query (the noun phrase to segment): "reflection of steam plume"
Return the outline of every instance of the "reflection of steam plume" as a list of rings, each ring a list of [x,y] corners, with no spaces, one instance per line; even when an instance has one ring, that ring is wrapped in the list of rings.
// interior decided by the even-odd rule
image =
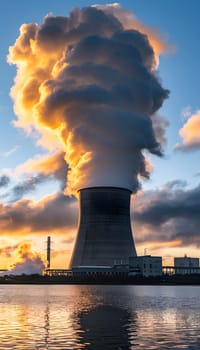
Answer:
[[[12,267],[9,271],[10,274],[18,275],[23,274],[41,274],[44,269],[45,266],[40,255],[31,251],[31,245],[28,243],[22,243],[18,248],[18,260]]]
[[[70,168],[68,175],[68,192],[72,193],[81,187],[96,186],[114,186],[128,188],[136,192],[138,185],[137,175],[148,176],[142,152],[145,149],[160,156],[161,152],[152,127],[152,120],[156,111],[160,108],[164,100],[168,95],[168,91],[163,89],[155,73],[157,62],[155,52],[156,48],[151,46],[147,35],[138,30],[138,23],[133,21],[127,30],[123,22],[120,18],[120,10],[124,19],[125,12],[114,6],[92,7],[73,10],[68,17],[55,17],[51,15],[47,16],[41,26],[34,24],[22,25],[19,36],[14,46],[10,48],[9,61],[17,65],[18,69],[15,85],[12,90],[12,95],[15,101],[15,111],[18,116],[16,124],[29,130],[36,129],[41,136],[41,144],[50,132],[59,138],[66,154],[65,158]],[[46,146],[52,149],[52,145],[46,142]]]
[[[106,349],[131,349],[131,343],[129,338],[128,329],[131,316],[128,311],[115,306],[105,305],[100,305],[94,309],[84,312],[79,315],[79,320],[81,328],[81,336],[83,339],[84,348],[87,349],[99,350]]]

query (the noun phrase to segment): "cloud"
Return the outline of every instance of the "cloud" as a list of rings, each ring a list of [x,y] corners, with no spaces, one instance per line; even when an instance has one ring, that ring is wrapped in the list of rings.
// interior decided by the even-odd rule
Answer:
[[[67,239],[63,239],[62,242],[64,244],[69,244],[74,243],[74,235],[70,235],[72,236],[67,237]]]
[[[200,110],[197,110],[194,114],[190,115],[190,118],[187,113],[187,120],[183,127],[180,129],[179,133],[182,139],[182,144],[178,144],[175,146],[175,150],[188,151],[199,150],[200,148]]]
[[[104,5],[95,5],[93,6],[103,10],[104,11],[109,14],[114,14],[114,15],[123,25],[123,26],[126,30],[133,29],[133,28],[137,30],[142,33],[144,33],[148,35],[149,41],[154,50],[155,54],[155,64],[158,65],[159,63],[159,58],[160,54],[166,53],[168,52],[172,52],[176,49],[175,45],[170,45],[167,41],[167,37],[163,38],[156,28],[151,28],[146,25],[135,16],[135,14],[122,8],[121,8],[120,4],[116,2],[116,3]]]
[[[16,146],[9,150],[10,151],[2,152],[1,151],[0,156],[8,158],[6,157],[8,157],[15,153],[19,148],[21,146],[16,145]]]
[[[37,188],[43,183],[56,180],[60,185],[60,189],[64,190],[67,174],[68,168],[66,163],[64,160],[64,154],[61,150],[54,153],[37,156],[33,159],[30,159],[24,163],[19,165],[15,170],[16,185],[12,185],[10,178],[6,175],[2,175],[0,178],[0,187],[4,188],[6,186],[10,183],[10,188],[0,196],[1,199],[6,199],[10,202],[15,202],[19,200],[29,193],[34,193]],[[19,180],[20,176],[23,179]]]
[[[10,178],[6,175],[1,175],[0,178],[0,189],[2,187],[6,187],[9,183],[10,182]]]
[[[182,111],[181,112],[181,116],[183,120],[186,119],[188,119],[192,114],[192,109],[190,105],[189,105],[185,107],[184,107]]]
[[[13,201],[15,202],[19,200],[25,195],[28,193],[33,192],[36,190],[36,187],[46,181],[47,181],[47,177],[45,177],[42,175],[37,175],[39,176],[35,176],[27,178],[22,182],[14,186],[9,192],[10,198],[11,196],[11,201]]]
[[[30,199],[21,199],[14,203],[5,204],[3,203],[0,204],[0,229],[2,234],[17,235],[21,236],[33,233],[43,234],[46,232],[56,231],[59,235],[59,231],[74,228],[77,222],[77,200],[73,197],[68,197],[59,192],[58,193],[45,197],[39,201],[34,201]]]
[[[4,248],[0,248],[0,255],[2,255],[8,258],[11,258],[13,253],[17,250],[18,246],[19,245],[10,245],[6,246],[2,247]]]
[[[41,155],[37,156],[33,159],[30,159],[16,168],[16,173],[19,174],[23,173],[32,174],[35,176],[38,175],[42,176],[42,175],[47,178],[52,177],[56,179],[60,182],[62,189],[65,185],[65,183],[67,175],[68,168],[66,163],[64,159],[64,153],[60,150],[50,154]]]
[[[160,116],[161,115],[156,114],[152,116],[152,120],[154,132],[155,132],[156,138],[161,145],[163,149],[164,148],[165,148],[167,144],[166,130],[169,126],[170,125],[169,121],[165,118]]]
[[[137,239],[139,241],[156,242],[170,242],[180,246],[193,245],[199,248],[200,244],[200,218],[199,214],[200,206],[200,185],[194,188],[187,188],[186,183],[181,181],[176,181],[169,183],[164,187],[158,190],[152,191],[148,191],[138,196],[133,205],[133,222],[135,226]]]
[[[0,197],[2,199],[7,199],[9,203],[13,202],[17,202],[18,201],[26,195],[30,193],[34,193],[37,188],[37,187],[45,182],[49,181],[52,178],[49,176],[45,176],[42,174],[38,174],[40,175],[31,176],[27,177],[9,189],[7,192],[3,193]]]
[[[155,115],[169,94],[162,86],[156,70],[158,66],[158,56],[168,47],[161,39],[156,31],[148,28],[129,13],[116,5],[89,7],[73,9],[68,17],[48,15],[41,26],[34,24],[23,24],[20,29],[20,34],[15,43],[9,50],[9,62],[17,66],[17,75],[11,93],[14,100],[14,107],[17,118],[14,125],[24,128],[29,134],[37,132],[37,142],[44,145],[46,140],[46,148],[52,150],[52,144],[63,151],[68,168],[67,178],[66,193],[74,195],[79,188],[90,186],[110,185],[129,188],[136,192],[139,186],[138,180],[140,176],[148,177],[143,150],[162,156],[161,144],[165,143],[165,133],[166,123],[162,118]],[[54,142],[48,141],[51,134]]]

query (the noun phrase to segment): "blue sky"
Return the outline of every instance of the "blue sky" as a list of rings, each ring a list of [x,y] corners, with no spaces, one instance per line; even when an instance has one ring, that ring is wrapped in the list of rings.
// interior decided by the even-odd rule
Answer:
[[[199,88],[200,75],[199,62],[200,47],[199,43],[200,31],[200,24],[199,20],[200,4],[198,0],[189,1],[185,0],[162,1],[158,0],[123,0],[119,3],[123,9],[133,12],[135,16],[147,26],[155,28],[169,45],[168,52],[161,56],[158,71],[163,86],[170,90],[170,95],[159,111],[160,115],[165,117],[169,122],[167,130],[167,145],[162,159],[152,155],[153,170],[150,180],[142,182],[144,191],[155,191],[169,182],[177,180],[187,182],[186,188],[194,188],[199,185],[200,167],[199,163],[200,149],[199,145],[194,149],[174,151],[174,145],[182,143],[179,131],[187,121],[183,116],[185,109],[189,110],[189,119],[200,109]],[[22,23],[42,23],[44,16],[50,13],[66,16],[73,7],[83,7],[96,4],[96,1],[41,0],[6,0],[1,0],[0,5],[0,30],[1,34],[0,57],[0,113],[1,119],[0,138],[1,142],[0,153],[0,160],[1,174],[7,173],[15,176],[9,184],[10,188],[20,181],[15,169],[21,164],[38,155],[47,153],[42,147],[36,146],[34,138],[29,136],[21,129],[14,126],[12,121],[16,118],[13,111],[13,102],[9,95],[16,72],[16,67],[7,63],[7,57],[9,46],[13,45],[19,34],[19,29]],[[25,198],[42,199],[45,195],[56,192],[59,187],[57,178],[41,184],[33,191],[26,193]],[[14,241],[19,242],[23,239],[33,239],[29,234],[10,238],[2,233],[2,245],[14,244]],[[193,245],[190,251],[193,254],[197,253]],[[105,1],[97,1],[98,4],[105,4]],[[44,239],[40,237],[38,247]],[[63,257],[59,257],[58,264],[62,261]],[[65,249],[71,251],[68,245]],[[5,193],[4,187],[1,193]],[[2,198],[3,204],[6,199]],[[60,247],[62,241],[60,238]]]

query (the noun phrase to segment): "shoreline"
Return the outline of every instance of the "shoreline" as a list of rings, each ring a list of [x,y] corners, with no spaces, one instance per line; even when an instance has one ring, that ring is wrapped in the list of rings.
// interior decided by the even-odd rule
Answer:
[[[119,278],[115,277],[111,278],[93,278],[88,276],[80,278],[75,277],[67,278],[65,276],[53,277],[37,275],[5,276],[0,278],[0,285],[18,284],[37,285],[77,285],[164,285],[168,286],[171,285],[200,286],[200,275],[199,274],[195,275],[165,275],[157,277],[129,277]]]

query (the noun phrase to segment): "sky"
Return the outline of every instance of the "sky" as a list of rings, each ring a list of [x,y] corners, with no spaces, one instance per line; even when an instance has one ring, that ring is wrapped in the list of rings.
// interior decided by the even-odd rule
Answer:
[[[75,240],[77,229],[78,213],[77,190],[85,186],[110,185],[130,188],[133,192],[131,210],[132,225],[137,254],[163,255],[163,262],[171,264],[173,256],[190,256],[199,257],[200,235],[200,167],[199,162],[200,150],[199,51],[200,26],[198,17],[200,8],[199,1],[178,0],[171,1],[147,0],[133,0],[116,3],[100,1],[34,0],[16,0],[14,6],[12,0],[1,0],[0,5],[0,30],[1,34],[0,57],[0,146],[0,268],[17,268],[17,264],[29,263],[30,272],[34,263],[38,264],[39,255],[45,257],[47,235],[52,237],[52,268],[67,268]],[[67,39],[62,31],[70,15],[69,24]],[[85,24],[73,31],[81,21]],[[99,3],[97,7],[88,8]],[[76,8],[88,10],[72,10]]]

